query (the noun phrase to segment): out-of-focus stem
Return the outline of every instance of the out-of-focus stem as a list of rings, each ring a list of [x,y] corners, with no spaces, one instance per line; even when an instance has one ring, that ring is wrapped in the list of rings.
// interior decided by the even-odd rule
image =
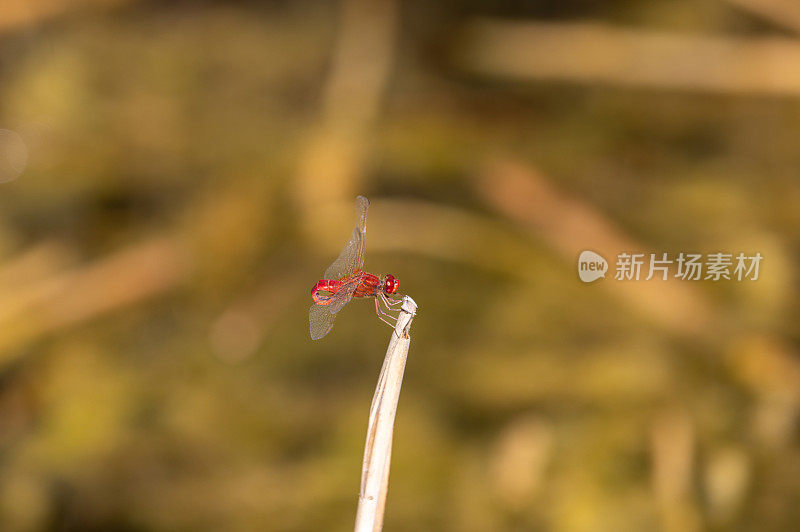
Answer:
[[[793,0],[726,0],[726,1],[787,29],[794,32],[800,32],[800,4]]]
[[[797,39],[784,37],[729,37],[705,35],[684,35],[676,33],[620,28],[598,23],[547,23],[478,19],[465,26],[461,44],[454,52],[455,65],[470,73],[495,79],[515,81],[560,80],[592,84],[625,85],[667,90],[683,90],[755,95],[800,96],[800,71],[792,66],[800,63],[800,43]]]

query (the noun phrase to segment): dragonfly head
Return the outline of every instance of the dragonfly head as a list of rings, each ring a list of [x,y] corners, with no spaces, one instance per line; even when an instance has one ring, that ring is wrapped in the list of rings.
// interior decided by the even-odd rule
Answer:
[[[386,294],[392,294],[396,293],[399,287],[399,282],[393,275],[389,274],[385,276],[383,284],[383,289]]]

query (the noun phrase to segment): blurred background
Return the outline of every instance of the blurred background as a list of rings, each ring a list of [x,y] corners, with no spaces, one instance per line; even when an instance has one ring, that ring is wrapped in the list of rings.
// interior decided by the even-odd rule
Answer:
[[[308,330],[309,291],[351,235],[356,194],[371,198],[365,267],[376,273],[393,273],[419,305],[397,421],[385,530],[522,530],[589,531],[796,530],[800,525],[798,253],[800,249],[800,9],[794,0],[424,1],[377,0],[305,1],[5,0],[0,8],[0,526],[7,531],[349,530],[354,522],[368,409],[389,336],[369,301],[354,301],[340,314],[331,335],[312,343]],[[764,255],[758,281],[614,281],[612,264],[619,252],[721,252]],[[598,251],[612,263],[606,280],[580,283],[575,262],[582,249]]]

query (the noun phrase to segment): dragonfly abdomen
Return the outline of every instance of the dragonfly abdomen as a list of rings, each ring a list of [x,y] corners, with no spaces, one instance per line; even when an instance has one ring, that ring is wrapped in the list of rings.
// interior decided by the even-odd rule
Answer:
[[[312,289],[311,295],[315,303],[319,305],[326,305],[331,303],[332,295],[342,286],[342,281],[336,280],[323,279],[318,281]],[[329,294],[319,294],[319,292],[329,292]]]

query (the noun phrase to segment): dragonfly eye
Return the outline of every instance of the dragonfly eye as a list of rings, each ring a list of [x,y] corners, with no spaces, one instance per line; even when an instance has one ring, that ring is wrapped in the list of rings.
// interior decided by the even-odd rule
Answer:
[[[390,274],[385,277],[384,283],[384,291],[388,294],[394,294],[397,290],[399,286],[399,281],[392,275]]]

